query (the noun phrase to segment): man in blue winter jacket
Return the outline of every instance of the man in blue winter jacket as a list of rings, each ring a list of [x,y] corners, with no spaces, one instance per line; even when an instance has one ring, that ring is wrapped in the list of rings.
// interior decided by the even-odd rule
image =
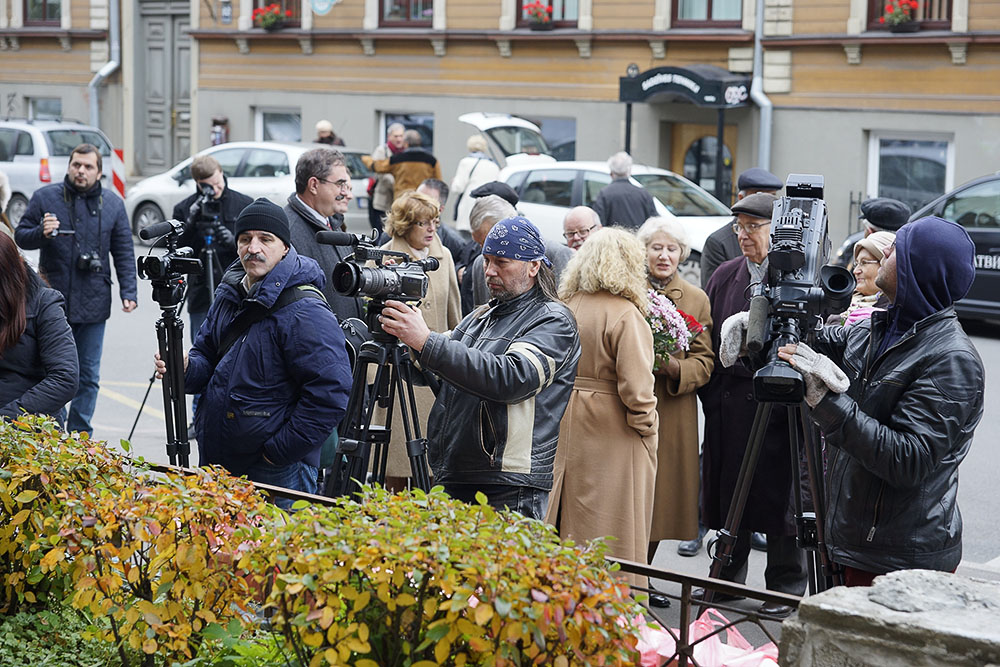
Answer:
[[[72,150],[66,177],[62,183],[45,186],[34,193],[15,233],[16,244],[25,249],[40,249],[40,272],[52,287],[64,295],[67,319],[73,332],[79,363],[79,388],[71,403],[67,423],[67,430],[92,433],[91,421],[99,392],[99,375],[105,325],[111,311],[111,270],[109,256],[113,257],[123,311],[130,312],[136,308],[136,272],[131,230],[122,200],[114,194],[103,192],[101,184],[102,160],[99,150],[94,145],[83,143]]]
[[[326,280],[316,260],[300,255],[290,246],[288,221],[282,209],[262,197],[245,208],[236,219],[235,230],[240,267],[233,267],[224,275],[206,319],[185,362],[185,391],[202,395],[194,421],[201,465],[219,464],[235,475],[246,475],[250,480],[315,494],[322,445],[345,414],[352,380],[343,332],[321,292]],[[157,357],[158,376],[165,372],[165,364]],[[276,504],[287,508],[292,502],[279,499]]]

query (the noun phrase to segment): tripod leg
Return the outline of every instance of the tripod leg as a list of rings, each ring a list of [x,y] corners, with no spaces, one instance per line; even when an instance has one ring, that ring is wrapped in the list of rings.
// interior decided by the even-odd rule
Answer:
[[[409,354],[405,347],[401,345],[395,348],[395,358],[399,384],[398,388],[404,426],[406,447],[413,481],[416,487],[426,491],[430,491],[430,478],[426,455],[427,447],[427,440],[421,436],[421,432],[412,379],[410,375],[410,363],[404,356]],[[412,438],[410,424],[408,416],[412,416]],[[409,411],[404,408],[408,403]]]
[[[166,435],[167,439],[166,446],[169,463],[174,466],[177,462],[177,454],[174,425],[173,413],[170,408],[171,402],[171,380],[164,376],[162,383]],[[171,362],[171,356],[168,344],[167,324],[164,316],[157,321],[156,328],[160,359],[167,363],[167,376],[172,376],[175,371]]]
[[[184,390],[184,363],[183,342],[184,324],[181,319],[172,314],[168,319],[166,325],[168,340],[169,362],[171,371],[168,377],[170,388],[171,400],[170,405],[165,405],[165,413],[172,410],[173,416],[176,447],[179,466],[189,467],[190,444],[187,431],[187,413],[186,396]]]
[[[822,465],[822,455],[819,445],[821,441],[814,425],[809,418],[806,406],[801,405],[795,408],[803,435],[803,450],[805,455],[808,484],[813,502],[815,518],[815,552],[822,575],[816,577],[820,591],[843,584],[842,572],[839,566],[830,559],[825,540],[825,519],[827,510],[825,500],[825,486]]]

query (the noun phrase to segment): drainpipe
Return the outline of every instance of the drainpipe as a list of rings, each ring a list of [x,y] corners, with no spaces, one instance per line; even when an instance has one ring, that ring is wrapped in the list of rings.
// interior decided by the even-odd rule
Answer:
[[[750,97],[760,110],[758,139],[757,166],[770,171],[771,145],[771,140],[773,117],[773,104],[763,91],[762,37],[764,21],[764,0],[756,0],[754,45],[753,58],[753,71]]]
[[[102,83],[106,79],[119,68],[121,60],[120,25],[120,19],[119,0],[109,0],[108,14],[109,18],[109,36],[110,60],[104,64],[91,80],[88,85],[90,124],[95,127],[100,127],[99,120],[99,111],[98,88]]]

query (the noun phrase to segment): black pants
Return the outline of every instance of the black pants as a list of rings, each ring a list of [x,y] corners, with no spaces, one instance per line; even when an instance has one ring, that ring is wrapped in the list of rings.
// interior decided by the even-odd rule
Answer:
[[[549,493],[536,488],[528,487],[497,484],[445,484],[445,490],[451,497],[464,502],[472,504],[476,503],[475,494],[481,490],[487,497],[488,505],[498,510],[506,508],[517,512],[527,517],[542,520],[546,512]]]
[[[369,197],[368,214],[371,227],[381,232],[383,231],[383,220],[385,216],[385,212],[376,210],[373,206],[371,197]]]
[[[808,581],[808,573],[805,551],[796,546],[796,536],[777,535],[767,534],[767,563],[764,574],[766,589],[800,596],[805,593]],[[747,563],[750,551],[751,530],[740,530],[737,535],[737,540],[733,548],[731,564],[723,567],[719,578],[745,585],[747,574]]]

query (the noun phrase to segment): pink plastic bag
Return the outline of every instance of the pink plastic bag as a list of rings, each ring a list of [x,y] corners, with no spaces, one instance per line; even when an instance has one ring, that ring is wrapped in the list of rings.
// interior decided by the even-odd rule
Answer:
[[[772,641],[756,649],[734,628],[730,627],[724,631],[694,645],[693,657],[701,667],[778,667],[778,650]],[[675,654],[676,646],[673,636],[654,622],[647,624],[643,616],[637,616],[631,624],[639,630],[638,648],[641,656],[640,664],[644,667],[662,667]],[[729,622],[717,609],[709,608],[689,627],[689,642],[693,643],[707,636]],[[675,657],[669,664],[678,664]]]

